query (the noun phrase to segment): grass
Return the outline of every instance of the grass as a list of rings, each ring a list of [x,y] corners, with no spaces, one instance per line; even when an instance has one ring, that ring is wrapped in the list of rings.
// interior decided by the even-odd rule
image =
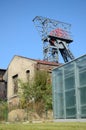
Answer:
[[[55,123],[51,122],[53,123],[35,123],[21,124],[20,123],[14,124],[0,124],[0,130],[86,130],[86,123],[72,123],[74,122],[68,123],[70,122],[66,123],[68,122],[64,123],[66,122],[62,123],[58,123],[60,122]]]

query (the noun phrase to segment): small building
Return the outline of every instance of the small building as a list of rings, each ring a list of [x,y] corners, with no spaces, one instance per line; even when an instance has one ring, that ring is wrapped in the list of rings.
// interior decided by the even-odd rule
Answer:
[[[7,69],[0,69],[0,100],[4,100],[3,101],[7,99],[7,87],[6,83],[3,79],[3,75],[5,74],[6,70]]]
[[[61,66],[57,68],[53,69],[52,75],[53,89],[53,105],[54,119],[75,119],[86,118],[86,54],[72,61]]]
[[[14,56],[10,63],[6,72],[4,76],[4,78],[7,83],[7,97],[8,103],[13,105],[14,106],[19,102],[18,93],[18,84],[17,79],[19,79],[25,82],[25,80],[26,82],[29,75],[29,80],[33,80],[34,76],[35,70],[45,70],[49,72],[50,74],[52,70],[55,67],[59,66],[60,64],[52,62],[45,61],[32,59],[20,56],[16,56],[18,55]]]

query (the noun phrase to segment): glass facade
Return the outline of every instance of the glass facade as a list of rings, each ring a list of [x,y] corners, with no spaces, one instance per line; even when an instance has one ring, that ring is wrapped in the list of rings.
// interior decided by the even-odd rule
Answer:
[[[61,66],[57,68],[53,69],[52,75],[52,79],[53,99],[53,104],[54,118],[57,119],[73,119],[86,118],[86,55],[84,55],[72,61]]]

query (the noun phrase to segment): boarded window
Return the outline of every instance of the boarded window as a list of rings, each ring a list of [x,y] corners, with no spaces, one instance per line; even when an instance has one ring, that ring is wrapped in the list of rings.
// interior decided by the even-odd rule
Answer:
[[[13,82],[14,86],[13,84],[14,91],[14,94],[17,94],[18,92],[18,74],[15,75],[11,78],[13,78]]]

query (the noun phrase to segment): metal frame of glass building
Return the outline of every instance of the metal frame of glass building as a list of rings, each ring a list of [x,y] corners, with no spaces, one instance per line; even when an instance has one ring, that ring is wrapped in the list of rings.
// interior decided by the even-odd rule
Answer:
[[[53,69],[52,74],[52,79],[53,101],[53,105],[54,119],[75,119],[86,118],[86,55],[84,55],[72,61],[61,66],[57,68]]]

